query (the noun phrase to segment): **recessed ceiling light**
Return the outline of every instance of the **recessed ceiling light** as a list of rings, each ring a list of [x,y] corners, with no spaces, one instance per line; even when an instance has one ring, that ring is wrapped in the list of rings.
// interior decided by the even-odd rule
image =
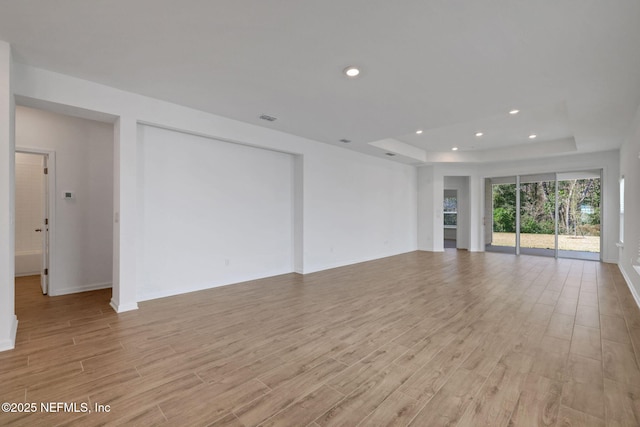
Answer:
[[[416,134],[422,134],[423,132],[423,130],[418,130],[417,129]]]
[[[452,151],[458,151],[459,148],[458,147],[454,147],[453,146]]]
[[[352,66],[350,66],[344,69],[344,71],[345,75],[349,77],[356,77],[360,74],[360,70],[356,67]]]
[[[536,134],[532,134],[527,137],[530,139],[534,139],[538,136]]]
[[[344,139],[340,139],[339,141],[345,143],[350,143],[351,141],[351,140],[343,138]]]
[[[475,133],[476,138],[477,137],[479,137],[483,136],[483,132],[479,132]]]
[[[509,114],[514,115],[515,115],[519,113],[519,110],[517,109],[513,109],[509,111]]]

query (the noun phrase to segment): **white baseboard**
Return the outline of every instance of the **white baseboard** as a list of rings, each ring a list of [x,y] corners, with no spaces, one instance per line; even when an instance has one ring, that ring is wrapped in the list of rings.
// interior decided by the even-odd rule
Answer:
[[[117,303],[112,299],[111,298],[110,305],[114,310],[116,313],[120,313],[130,311],[136,310],[139,308],[138,307],[137,303],[120,304],[120,305]]]
[[[421,250],[413,248],[410,250],[374,255],[373,257],[371,256],[359,258],[354,258],[349,260],[345,260],[322,264],[316,265],[311,267],[305,266],[304,271],[300,274],[308,274],[331,269],[343,267],[366,262],[372,261],[413,252]],[[437,252],[444,252],[444,248],[443,250]]]
[[[248,276],[238,276],[232,277],[216,282],[208,282],[174,288],[154,290],[152,286],[140,288],[138,289],[137,298],[139,302],[174,296],[194,292],[211,289],[224,286],[229,286],[254,280],[258,280],[268,278],[294,273],[301,274],[307,274],[300,272],[283,270],[285,271],[273,271],[266,275],[260,274]]]
[[[23,277],[40,275],[41,273],[41,271],[33,271],[35,272],[19,273],[14,274],[14,277]]]
[[[9,338],[4,340],[0,340],[0,352],[10,350],[15,348],[15,341],[17,332],[18,322],[17,318],[14,314],[12,321],[12,324],[10,332]]]
[[[629,276],[625,270],[622,266],[623,265],[618,264],[618,267],[621,272],[630,291],[639,309],[640,307],[640,296],[633,285],[633,284]]]
[[[111,288],[112,286],[112,282],[106,282],[102,283],[89,284],[83,286],[75,287],[71,287],[59,289],[50,289],[50,296],[57,296],[70,294],[90,291],[102,289]]]

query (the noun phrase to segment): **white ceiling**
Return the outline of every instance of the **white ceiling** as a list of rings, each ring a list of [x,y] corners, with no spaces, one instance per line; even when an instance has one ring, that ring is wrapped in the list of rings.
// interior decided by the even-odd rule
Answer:
[[[486,0],[482,1],[442,0],[325,0],[321,1],[249,0],[0,0],[0,38],[13,44],[14,60],[255,124],[403,162],[442,161],[490,161],[501,149],[512,158],[615,149],[621,144],[640,101],[640,0]],[[348,64],[360,66],[363,74],[357,79],[347,79],[341,72]],[[257,119],[263,113],[279,118],[274,123]],[[522,111],[514,117],[507,112],[514,107]],[[395,157],[384,156],[386,150],[398,153]],[[539,135],[534,141],[527,138],[531,132]],[[347,145],[339,141],[342,137],[353,141]],[[474,136],[476,131],[484,132],[482,139]]]

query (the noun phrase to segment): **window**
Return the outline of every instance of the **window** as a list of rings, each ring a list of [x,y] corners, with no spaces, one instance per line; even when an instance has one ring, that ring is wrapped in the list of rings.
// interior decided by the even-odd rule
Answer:
[[[444,197],[444,226],[454,228],[457,226],[457,197]]]
[[[619,231],[620,233],[619,238],[619,242],[622,243],[624,242],[624,198],[625,188],[624,175],[620,180],[620,227]]]

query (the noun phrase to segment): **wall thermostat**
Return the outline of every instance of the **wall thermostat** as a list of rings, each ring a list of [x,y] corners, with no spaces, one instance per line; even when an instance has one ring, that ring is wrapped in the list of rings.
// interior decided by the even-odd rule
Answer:
[[[62,193],[63,199],[68,199],[68,200],[76,198],[73,192],[69,191],[65,191]]]

